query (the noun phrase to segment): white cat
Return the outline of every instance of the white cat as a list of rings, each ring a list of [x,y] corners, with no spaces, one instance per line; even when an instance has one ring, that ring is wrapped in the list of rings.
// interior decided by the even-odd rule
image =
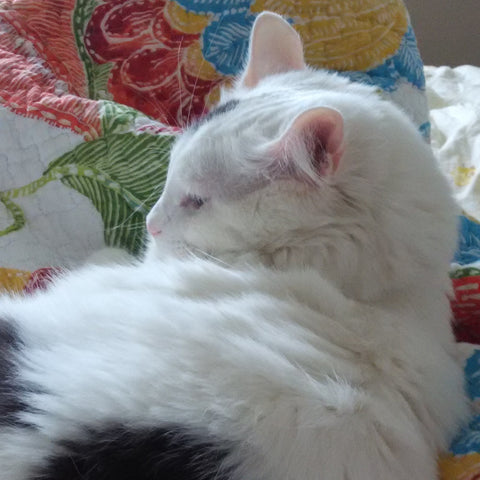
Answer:
[[[225,92],[219,107],[181,136],[174,146],[165,191],[147,219],[152,241],[144,263],[130,266],[93,266],[61,277],[49,291],[26,298],[3,298],[0,302],[0,466],[1,480],[100,480],[155,479],[214,480],[432,480],[437,478],[436,458],[468,415],[461,368],[456,363],[450,325],[448,267],[456,242],[456,208],[430,150],[407,117],[394,106],[378,97],[375,90],[305,66],[300,38],[280,16],[264,12],[254,23],[247,67],[234,88]]]

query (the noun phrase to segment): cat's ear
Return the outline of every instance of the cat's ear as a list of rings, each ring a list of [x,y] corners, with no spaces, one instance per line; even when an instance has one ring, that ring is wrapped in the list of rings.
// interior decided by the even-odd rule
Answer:
[[[328,107],[316,107],[297,115],[283,134],[269,146],[269,157],[273,159],[271,170],[275,176],[292,176],[302,179],[323,177],[333,174],[337,169],[344,152],[344,124],[342,115],[336,110]]]
[[[248,59],[246,67],[240,80],[240,84],[248,88],[254,88],[260,80],[265,77],[272,74],[304,69],[306,66],[304,59],[302,42],[299,36],[296,32],[281,16],[271,12],[263,12],[256,18],[251,32]]]

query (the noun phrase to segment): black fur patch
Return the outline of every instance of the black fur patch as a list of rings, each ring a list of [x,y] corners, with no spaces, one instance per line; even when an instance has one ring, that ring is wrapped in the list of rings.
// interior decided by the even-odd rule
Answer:
[[[239,103],[239,100],[232,99],[225,103],[211,110],[208,114],[201,118],[190,127],[195,129],[204,123],[208,122],[213,118],[220,115],[230,111],[236,108]]]
[[[26,391],[25,387],[19,384],[16,378],[15,354],[21,349],[22,344],[14,325],[6,320],[0,318],[0,426],[29,426],[18,420],[18,413],[26,410],[27,406],[21,399],[22,394]]]
[[[122,427],[116,427],[103,430],[90,432],[88,439],[80,443],[65,442],[61,444],[67,449],[64,456],[52,458],[49,465],[31,480],[227,480],[229,476],[228,469],[222,468],[222,463],[228,453],[225,443],[221,445],[211,440],[200,439],[186,432],[182,427],[173,426],[168,428],[146,429],[133,431]]]

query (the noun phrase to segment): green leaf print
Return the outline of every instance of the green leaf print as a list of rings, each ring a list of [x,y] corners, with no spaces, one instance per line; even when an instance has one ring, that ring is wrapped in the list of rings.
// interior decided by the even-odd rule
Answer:
[[[166,176],[170,147],[173,137],[166,135],[125,133],[108,135],[92,141],[81,144],[51,163],[44,173],[46,176],[55,171],[58,179],[64,184],[76,190],[89,198],[103,218],[105,243],[109,246],[121,247],[133,254],[139,254],[144,246],[145,232],[145,216],[157,200],[162,190]]]
[[[51,181],[59,181],[89,198],[101,216],[104,224],[104,237],[106,245],[123,248],[135,255],[143,250],[145,238],[145,217],[160,196],[166,177],[171,144],[174,138],[172,134],[154,134],[138,131],[142,125],[152,125],[152,120],[134,109],[105,100],[101,105],[102,126],[103,136],[81,144],[52,162],[39,178],[26,185],[0,192],[0,200],[13,222],[0,231],[0,236],[19,230],[26,224],[25,215],[13,199],[32,195]]]
[[[4,229],[0,230],[0,236],[3,236],[13,232],[21,229],[25,224],[25,217],[23,212],[20,207],[13,202],[4,192],[0,192],[0,202],[6,207],[7,211],[13,219],[13,223]]]
[[[462,267],[458,268],[455,270],[450,272],[450,278],[455,279],[459,279],[464,277],[473,276],[480,276],[480,269],[478,268],[466,266],[467,267]]]
[[[13,219],[13,223],[0,231],[0,237],[22,229],[26,223],[25,216],[21,208],[11,200],[13,199],[30,195],[34,193],[39,189],[51,181],[55,180],[63,174],[56,169],[54,169],[46,175],[26,185],[16,188],[11,189],[6,191],[0,192],[0,201],[5,206],[7,211]]]
[[[79,56],[82,61],[84,66],[88,84],[88,94],[89,98],[97,100],[104,99],[108,96],[107,82],[113,63],[98,64],[93,61],[85,47],[84,40],[85,29],[95,8],[101,2],[94,0],[76,0],[75,7],[73,14],[73,22],[74,35]]]
[[[148,117],[137,110],[124,105],[109,101],[103,101],[101,104],[101,115],[102,131],[105,135],[132,132],[131,131],[135,129],[135,122],[139,119],[148,120]]]

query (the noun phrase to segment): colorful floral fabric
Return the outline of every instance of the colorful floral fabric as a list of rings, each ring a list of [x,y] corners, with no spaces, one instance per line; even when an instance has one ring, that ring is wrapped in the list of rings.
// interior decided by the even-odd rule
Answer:
[[[209,17],[196,15],[181,8],[177,3],[159,0],[118,2],[114,0],[102,3],[95,7],[86,25],[84,41],[87,51],[96,67],[102,66],[103,73],[108,72],[108,76],[103,77],[106,82],[102,87],[104,93],[108,92],[115,101],[131,106],[167,124],[182,125],[203,113],[208,103],[208,96],[221,81],[222,75],[216,72],[202,57],[199,44],[202,31],[209,23]]]
[[[461,265],[467,265],[476,262],[480,259],[480,223],[470,216],[470,218],[464,215],[465,216],[460,217],[459,234],[459,243],[457,251],[454,258],[455,262]]]
[[[453,269],[451,275],[454,294],[451,300],[451,304],[454,317],[453,326],[456,337],[458,341],[480,344],[480,269],[472,266],[465,266],[467,267]]]
[[[47,267],[30,272],[12,269],[0,268],[0,285],[7,289],[9,292],[16,293],[22,293],[31,294],[38,290],[43,290],[47,288],[51,282],[61,271],[59,268]]]
[[[314,66],[343,71],[354,79],[376,85],[384,95],[401,104],[426,134],[427,117],[422,66],[406,10],[401,0],[328,0],[295,2],[262,0],[102,0],[47,0],[43,2],[0,0],[0,135],[2,171],[7,172],[0,181],[0,263],[7,267],[31,270],[48,265],[77,263],[102,246],[119,246],[137,255],[142,249],[145,235],[144,217],[161,191],[167,166],[168,149],[177,130],[204,113],[218,98],[220,86],[229,84],[242,67],[247,53],[249,31],[256,15],[266,8],[285,15],[303,37],[307,60]]]
[[[451,186],[456,199],[464,212],[459,221],[459,239],[452,272],[455,294],[453,302],[457,337],[463,341],[480,343],[480,225],[480,197],[478,185],[480,170],[480,68],[467,65],[456,67],[425,67],[428,87],[427,92],[430,108],[430,116],[432,123],[431,145],[442,169]]]

